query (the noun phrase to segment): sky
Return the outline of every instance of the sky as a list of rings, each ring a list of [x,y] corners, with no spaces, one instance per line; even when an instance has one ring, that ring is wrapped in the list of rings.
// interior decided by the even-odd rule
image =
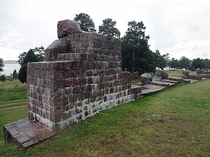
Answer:
[[[128,0],[119,1],[109,0],[104,1],[94,0],[81,0],[77,1],[63,0],[0,0],[0,57],[4,60],[18,60],[19,53],[26,52],[32,48],[42,46],[46,48],[55,40],[57,39],[57,21],[68,19],[73,20],[77,13],[85,13],[89,15],[95,24],[95,28],[98,30],[98,26],[102,24],[102,20],[109,18],[117,22],[116,27],[121,31],[121,37],[124,35],[128,27],[128,22],[130,21],[143,22],[146,27],[145,34],[150,36],[149,42],[150,48],[153,52],[158,49],[162,55],[168,53],[170,58],[174,58],[179,59],[184,56],[190,59],[202,58],[206,58],[210,59],[210,6],[210,0]]]

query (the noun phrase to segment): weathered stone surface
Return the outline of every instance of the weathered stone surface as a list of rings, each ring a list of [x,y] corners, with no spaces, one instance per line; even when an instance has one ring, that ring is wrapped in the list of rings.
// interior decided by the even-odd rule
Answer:
[[[57,34],[59,39],[67,36],[71,34],[82,33],[82,31],[79,26],[75,21],[69,20],[61,20],[63,21],[59,21],[57,25]]]
[[[187,71],[183,70],[182,73],[182,78],[184,79],[188,79],[189,77],[189,71]]]
[[[194,71],[196,71],[196,74],[200,74],[201,73],[201,69],[199,68],[198,68]]]
[[[58,59],[58,54],[64,53],[67,54],[65,53],[70,53],[71,51],[71,46],[68,38],[61,38],[63,39],[56,40],[50,45],[49,45],[45,51],[46,62],[47,61],[54,61]]]
[[[155,72],[155,76],[162,76],[162,70],[156,70]]]
[[[168,73],[167,72],[163,70],[162,73],[162,79],[167,79],[168,77]]]
[[[76,31],[66,29],[63,34],[59,35],[60,39],[53,42],[46,50],[46,61],[42,62],[28,63],[27,68],[28,105],[28,118],[32,121],[38,122],[53,132],[58,132],[85,119],[98,113],[103,110],[108,109],[117,105],[133,101],[141,97],[141,88],[131,86],[131,74],[128,72],[122,72],[121,63],[121,48],[119,40],[101,35],[89,33],[79,33]],[[58,26],[61,27],[62,23],[61,21]],[[68,34],[73,32],[77,34]]]
[[[109,37],[88,33],[81,33],[79,34],[72,34],[53,42],[46,50],[46,62],[29,63],[28,68],[29,108],[29,118],[33,120],[38,121],[45,125],[49,129],[57,132],[67,127],[71,124],[76,123],[105,109],[127,102],[140,98],[140,89],[131,90],[131,74],[128,72],[122,72],[121,65],[121,55],[118,41]],[[70,60],[65,56],[70,54],[72,56]],[[97,41],[98,44],[93,44]],[[45,92],[39,92],[41,91],[47,91]]]
[[[30,120],[27,118],[24,119],[4,125],[3,129],[5,138],[5,142],[8,143],[8,141],[11,137],[15,139],[17,141],[25,148],[26,148],[39,142],[47,139],[56,134],[45,127],[41,124]]]
[[[156,70],[155,75],[156,76],[152,79],[155,81],[161,81],[163,79],[167,79],[168,77],[168,75],[166,71],[162,70],[158,70],[160,69]]]
[[[152,77],[150,73],[145,73],[143,74],[142,74],[140,79],[141,83],[146,84],[150,84],[152,80]]]
[[[157,75],[159,76],[154,76],[153,81],[161,81],[162,80],[162,76]]]

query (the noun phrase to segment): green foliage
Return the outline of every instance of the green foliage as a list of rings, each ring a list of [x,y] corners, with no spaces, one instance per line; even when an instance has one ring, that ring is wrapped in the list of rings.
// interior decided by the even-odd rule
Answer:
[[[0,58],[0,72],[3,71],[4,63],[3,64],[3,60],[4,59]]]
[[[192,69],[190,70],[196,70],[194,69],[200,68],[201,69],[205,67],[205,64],[203,63],[203,59],[199,58],[195,59],[193,59],[192,64],[190,68]]]
[[[190,59],[189,59],[184,56],[180,58],[179,62],[180,68],[182,68],[183,70],[183,68],[187,70],[190,68],[190,63],[191,63]]]
[[[174,58],[172,58],[169,63],[170,64],[168,64],[170,68],[174,69],[179,67],[179,60],[178,60]]]
[[[17,62],[22,66],[23,64],[24,59],[27,54],[27,52],[22,52],[24,53],[19,54],[18,58],[19,58]]]
[[[111,37],[115,37],[119,38],[120,36],[120,32],[116,27],[115,29],[116,23],[116,21],[111,20],[113,19],[108,18],[104,20],[103,21],[102,19],[103,23],[100,27],[99,25],[99,34],[100,34]]]
[[[161,55],[159,51],[160,50],[156,50],[154,54],[155,62],[155,66],[160,68],[163,69],[167,66],[167,62],[166,58],[170,55],[168,54]]]
[[[14,70],[12,75],[13,79],[17,79],[18,78],[18,74],[16,70]]]
[[[40,47],[35,47],[33,50],[33,51],[35,54],[37,58],[37,60],[38,62],[43,61],[45,60],[45,56],[44,47],[42,46]]]
[[[0,77],[0,81],[5,81],[5,79],[6,79],[4,75],[1,75]]]
[[[76,14],[76,17],[74,19],[79,25],[82,30],[85,31],[94,33],[96,32],[95,25],[93,21],[88,14],[82,13],[78,14]]]
[[[128,22],[128,28],[125,35],[121,40],[122,63],[122,68],[125,69],[125,68],[129,71],[133,71],[131,72],[138,71],[140,75],[141,74],[145,72],[154,72],[156,67],[155,66],[155,58],[154,54],[149,48],[148,42],[149,38],[150,37],[145,35],[145,30],[146,28],[142,22],[130,21],[132,22]]]
[[[45,56],[44,47],[42,46],[40,47],[36,47],[33,49],[31,49],[34,53],[36,55],[37,61],[44,61],[45,60]],[[24,59],[26,56],[28,52],[24,52],[20,54],[19,54],[18,58],[19,58],[17,62],[22,66],[24,61]]]
[[[210,60],[206,58],[206,59],[203,60],[204,68],[206,69],[210,69]]]
[[[177,68],[183,68],[187,70],[189,69],[194,70],[197,68],[201,68],[202,70],[202,68],[209,69],[210,67],[210,60],[206,58],[207,59],[203,59],[199,58],[191,60],[184,56],[183,56],[179,59],[181,60],[178,60],[174,58],[172,58],[168,64],[170,68],[176,69]]]
[[[30,49],[26,55],[24,59],[21,67],[19,71],[18,79],[23,83],[27,82],[27,63],[30,62],[36,62],[38,61],[37,58],[32,49]]]
[[[21,83],[26,83],[27,81],[27,65],[23,64],[20,69],[19,72],[18,79],[19,79]]]

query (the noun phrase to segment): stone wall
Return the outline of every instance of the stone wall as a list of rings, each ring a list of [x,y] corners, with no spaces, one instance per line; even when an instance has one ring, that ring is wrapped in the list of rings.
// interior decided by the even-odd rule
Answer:
[[[57,132],[83,120],[101,111],[117,105],[132,101],[139,97],[140,88],[131,90],[131,74],[127,72],[122,72],[121,65],[121,46],[119,40],[101,35],[89,33],[75,33],[77,34],[72,34],[55,41],[46,49],[46,62],[30,63],[28,65],[28,75],[27,79],[28,89],[28,115],[30,119],[38,121],[53,131]]]

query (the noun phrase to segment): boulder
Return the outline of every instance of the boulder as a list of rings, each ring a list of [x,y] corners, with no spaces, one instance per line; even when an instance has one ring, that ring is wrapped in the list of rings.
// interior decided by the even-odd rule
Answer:
[[[141,75],[140,82],[144,84],[150,84],[152,80],[152,77],[150,73],[145,73]]]
[[[67,36],[71,34],[82,33],[82,31],[80,27],[77,23],[77,22],[70,20],[61,20],[63,21],[58,21],[57,28],[57,34],[59,39]]]

